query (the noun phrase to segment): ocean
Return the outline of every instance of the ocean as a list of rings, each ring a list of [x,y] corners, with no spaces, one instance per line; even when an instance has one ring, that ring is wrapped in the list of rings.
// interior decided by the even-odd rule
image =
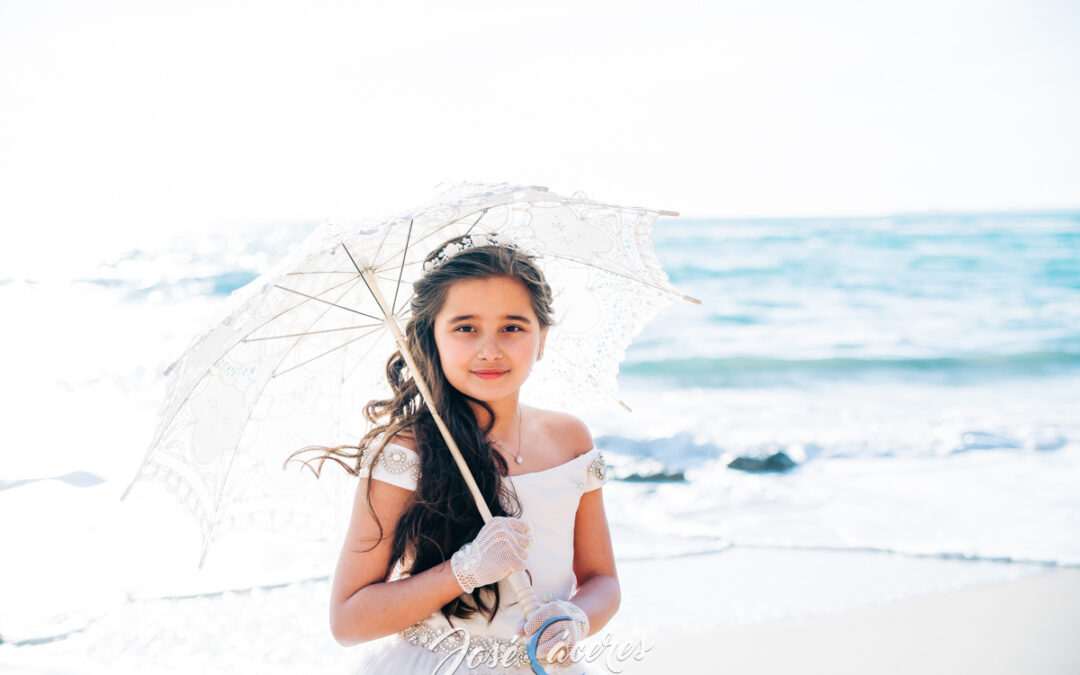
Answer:
[[[1029,568],[1080,565],[1080,213],[1076,213],[918,214],[868,218],[762,219],[660,219],[655,226],[656,250],[675,287],[703,302],[669,306],[633,341],[620,372],[620,391],[633,413],[610,407],[579,411],[607,458],[613,479],[604,492],[617,560],[628,563],[758,549],[871,553],[915,559],[954,560]],[[0,584],[0,657],[29,662],[38,653],[79,673],[88,648],[98,664],[125,664],[134,670],[152,652],[176,661],[177,673],[210,659],[222,670],[230,663],[191,646],[183,635],[227,635],[237,664],[244,665],[244,638],[279,636],[283,673],[290,662],[332,668],[339,657],[316,658],[298,642],[327,643],[324,602],[337,542],[290,556],[260,557],[261,548],[221,543],[234,567],[197,575],[198,537],[176,503],[150,483],[137,486],[146,502],[117,502],[147,449],[164,392],[163,373],[233,291],[255,279],[313,231],[317,223],[273,223],[213,233],[157,235],[152,243],[120,242],[95,258],[0,279],[0,295],[9,321],[3,358],[8,441],[0,472],[5,572]],[[279,606],[317,617],[301,627],[234,618]],[[738,457],[764,459],[781,452],[794,464],[785,471],[745,471],[728,466]]]
[[[675,535],[687,550],[726,545],[804,546],[882,550],[917,555],[1039,562],[1046,565],[1080,565],[1080,463],[1080,218],[1076,215],[915,215],[880,218],[657,222],[656,247],[673,283],[703,305],[677,304],[648,326],[629,351],[620,377],[624,398],[644,420],[632,438],[611,428],[603,442],[614,448],[622,475],[684,474],[685,480],[638,486],[617,521],[640,540],[644,556],[651,534]],[[784,451],[798,466],[782,474],[751,474],[726,468],[735,456],[763,457]]]

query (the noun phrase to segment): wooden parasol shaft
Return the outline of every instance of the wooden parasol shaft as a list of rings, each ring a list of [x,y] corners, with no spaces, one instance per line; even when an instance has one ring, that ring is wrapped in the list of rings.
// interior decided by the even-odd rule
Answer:
[[[472,495],[484,522],[490,522],[492,518],[490,510],[478,487],[472,474],[447,426],[434,405],[431,393],[418,368],[408,347],[406,339],[382,294],[375,276],[370,269],[361,269],[357,266],[369,289],[383,312],[385,323],[393,335],[428,408],[446,443]],[[540,605],[524,571],[518,571],[507,577],[527,619]]]

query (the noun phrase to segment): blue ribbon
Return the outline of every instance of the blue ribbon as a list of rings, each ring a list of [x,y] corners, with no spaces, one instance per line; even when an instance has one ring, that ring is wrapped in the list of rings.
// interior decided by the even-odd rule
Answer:
[[[561,620],[574,620],[569,616],[559,616],[546,620],[527,642],[527,651],[530,661],[532,670],[535,675],[548,675],[547,671],[542,667],[536,654],[536,650],[538,641],[545,628],[552,623]]]

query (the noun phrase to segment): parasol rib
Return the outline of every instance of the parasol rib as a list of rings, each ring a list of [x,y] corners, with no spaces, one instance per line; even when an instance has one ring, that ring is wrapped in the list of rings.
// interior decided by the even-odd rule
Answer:
[[[375,320],[379,320],[379,318],[361,311],[335,303],[304,293],[300,291],[282,286],[279,284],[273,284],[276,288],[327,304],[331,305],[338,308],[370,318]]]
[[[374,327],[382,324],[362,324],[360,325],[311,331],[281,335],[269,336],[252,338],[248,337],[242,338],[241,342],[252,342],[279,339],[336,332]]]
[[[455,219],[434,228],[413,242],[413,246],[446,229],[461,222],[461,221],[477,212],[478,211],[472,211]],[[396,257],[396,253],[390,256],[385,260],[373,265],[374,268],[381,270],[389,262]],[[478,210],[480,215],[474,223],[469,228],[469,232],[479,222],[488,211],[490,207],[486,207]]]
[[[254,328],[245,335],[243,339],[246,339],[261,329],[290,312],[303,306],[308,303],[308,299],[304,299],[292,306],[282,310],[266,320]],[[357,284],[354,276],[324,289],[317,294],[320,296],[352,282],[352,286],[336,299],[340,300]],[[319,316],[316,322],[324,316],[325,312]],[[354,274],[350,271],[349,274]]]
[[[413,227],[414,219],[410,219],[408,230],[406,236],[406,240],[402,252],[402,259],[398,274],[397,281],[394,290],[394,297],[391,306],[391,315],[396,314],[396,305],[401,284],[401,280],[403,273],[409,247],[409,243]]]
[[[352,343],[365,338],[385,328],[381,324],[379,327],[369,331],[359,336],[347,341],[311,358],[294,365],[280,372],[275,371],[270,378],[275,378],[312,362],[327,355],[346,347]]]

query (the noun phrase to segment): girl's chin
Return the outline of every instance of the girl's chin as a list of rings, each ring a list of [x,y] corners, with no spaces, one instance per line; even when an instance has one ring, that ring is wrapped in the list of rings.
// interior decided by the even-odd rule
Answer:
[[[505,376],[491,381],[485,381],[478,378],[473,378],[466,387],[458,389],[461,391],[478,400],[489,402],[493,402],[504,399],[514,391],[515,387],[508,383]]]
[[[514,374],[512,370],[498,377],[490,378],[482,378],[469,371],[463,380],[451,382],[452,386],[459,391],[479,400],[486,401],[497,401],[505,398],[521,386],[524,382],[517,382],[516,378],[511,379]]]

